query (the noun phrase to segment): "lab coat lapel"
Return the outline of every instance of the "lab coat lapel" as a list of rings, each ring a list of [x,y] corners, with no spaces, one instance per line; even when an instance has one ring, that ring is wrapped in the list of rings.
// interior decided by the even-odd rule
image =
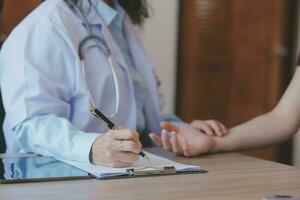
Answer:
[[[157,82],[155,76],[154,70],[147,57],[142,44],[141,35],[141,29],[134,25],[131,21],[128,16],[125,16],[124,24],[125,26],[125,33],[128,40],[129,47],[133,58],[134,63],[138,71],[143,75],[147,82],[147,96],[145,100],[145,112],[147,131],[155,132],[160,134],[161,130],[160,125],[161,117],[159,101],[158,96],[157,86]]]
[[[123,69],[125,74],[127,74],[127,76],[130,76],[124,57],[114,39],[113,36],[108,28],[108,26],[100,19],[101,32],[102,36],[106,42],[108,47],[110,50],[114,59],[118,62],[119,66],[121,66],[120,70]],[[136,126],[136,107],[132,105],[135,105],[135,101],[133,87],[133,83],[128,78],[124,78],[128,81],[128,87],[124,86],[126,85],[121,85],[121,90],[126,90],[126,94],[128,94],[129,95],[124,95],[120,97],[120,102],[124,98],[126,98],[126,100],[131,99],[129,102],[133,101],[134,103],[127,105],[126,106],[127,111],[130,112],[131,116],[130,118],[132,119],[130,123],[131,124],[125,124],[122,126],[126,125],[129,128],[135,128]],[[118,119],[121,126],[122,124],[122,118],[124,117],[118,116]],[[118,71],[117,74],[119,74]]]

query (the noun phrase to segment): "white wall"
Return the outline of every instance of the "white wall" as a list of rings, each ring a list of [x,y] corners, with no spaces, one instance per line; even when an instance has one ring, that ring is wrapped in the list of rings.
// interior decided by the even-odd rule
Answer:
[[[145,42],[146,50],[151,61],[155,68],[157,73],[161,79],[163,91],[166,96],[166,106],[164,110],[166,112],[173,112],[175,107],[176,83],[177,52],[178,12],[178,0],[147,0],[151,8],[150,12],[151,18],[147,20],[144,26],[145,34]]]

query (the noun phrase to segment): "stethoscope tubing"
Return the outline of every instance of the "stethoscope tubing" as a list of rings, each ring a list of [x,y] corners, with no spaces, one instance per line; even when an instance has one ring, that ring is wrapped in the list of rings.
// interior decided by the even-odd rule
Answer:
[[[81,10],[73,1],[69,0],[64,0],[73,12],[73,13],[81,18],[83,22],[88,34],[80,43],[78,48],[78,52],[81,63],[81,70],[85,80],[88,94],[89,101],[91,102],[92,106],[97,107],[93,99],[89,89],[88,86],[86,78],[86,67],[84,55],[88,51],[92,48],[96,48],[100,51],[102,51],[107,58],[107,61],[111,68],[115,90],[115,97],[116,99],[114,112],[108,115],[112,118],[116,118],[119,111],[120,99],[120,90],[118,78],[117,73],[117,63],[108,47],[105,41],[98,36],[94,34],[91,28],[87,19]],[[97,42],[94,44],[89,46],[85,49],[84,50],[85,45],[90,41],[92,41]]]

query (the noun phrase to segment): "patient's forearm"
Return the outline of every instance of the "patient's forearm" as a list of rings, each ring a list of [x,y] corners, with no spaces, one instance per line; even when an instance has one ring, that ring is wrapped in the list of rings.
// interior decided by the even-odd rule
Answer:
[[[253,119],[245,123],[235,127],[229,130],[229,134],[225,137],[221,138],[215,138],[215,146],[212,152],[228,151],[232,151],[246,149],[261,147],[281,142],[289,138],[292,134],[296,132],[297,126],[292,121],[294,120],[287,119],[272,112]]]
[[[297,67],[293,78],[290,84],[276,107],[271,112],[253,119],[245,123],[230,129],[229,135],[223,138],[215,138],[215,148],[212,150],[216,152],[221,151],[232,151],[236,150],[253,148],[265,146],[284,141],[290,137],[296,132],[299,127],[300,123],[300,92],[299,88],[300,82],[300,67]]]

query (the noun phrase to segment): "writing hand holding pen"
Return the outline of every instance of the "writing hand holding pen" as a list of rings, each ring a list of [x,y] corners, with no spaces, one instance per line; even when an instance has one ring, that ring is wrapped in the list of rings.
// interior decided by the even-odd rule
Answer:
[[[137,160],[139,159],[139,155],[142,146],[139,140],[139,136],[137,132],[127,129],[121,129],[117,130],[109,130],[104,134],[98,137],[95,141],[92,146],[92,162],[97,165],[103,165],[111,167],[127,167],[133,164]]]
[[[139,155],[145,159],[149,161],[149,159],[145,153],[141,150],[142,146],[139,139],[139,134],[135,131],[128,129],[123,129],[117,126],[102,113],[94,106],[91,109],[91,113],[110,129],[108,132],[96,139],[96,140],[92,146],[92,162],[95,164],[102,164],[114,167],[125,167],[129,166],[138,159]]]

